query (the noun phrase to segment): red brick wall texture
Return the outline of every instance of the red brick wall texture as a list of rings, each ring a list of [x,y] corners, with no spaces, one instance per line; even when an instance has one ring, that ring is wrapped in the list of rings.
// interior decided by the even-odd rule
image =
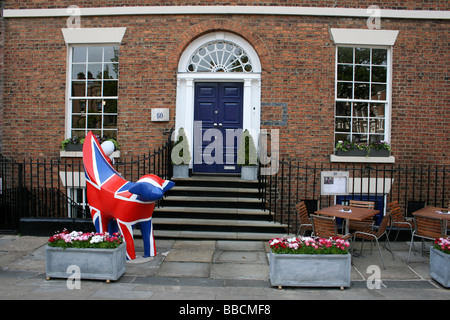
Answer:
[[[261,82],[262,128],[279,129],[281,154],[303,161],[328,161],[333,150],[335,58],[335,47],[330,34],[330,28],[367,28],[365,18],[355,18],[269,15],[162,15],[140,16],[125,16],[82,17],[82,27],[127,27],[126,33],[120,47],[120,73],[118,117],[118,138],[124,155],[137,155],[161,144],[167,137],[162,134],[163,130],[174,126],[177,81],[176,74],[178,61],[183,51],[192,40],[209,32],[222,30],[238,34],[252,44],[260,57],[262,68]],[[67,52],[61,29],[66,27],[66,18],[4,18],[5,37],[4,60],[3,153],[8,156],[57,156],[65,133],[65,107]],[[398,164],[450,164],[449,25],[448,20],[382,19],[382,29],[400,31],[393,49],[393,67],[391,144]],[[336,1],[213,1],[188,2],[193,5],[274,5],[333,7]],[[430,1],[382,1],[376,4],[383,9],[449,10],[446,1]],[[65,8],[75,3],[69,1],[5,1],[5,9],[41,8]],[[161,1],[80,1],[74,4],[83,7],[161,5]],[[151,108],[169,108],[171,121],[163,123],[151,122]],[[339,1],[337,7],[366,8],[374,3],[370,1]],[[164,5],[185,5],[184,1],[163,1]],[[282,121],[283,108],[287,109],[287,121]]]

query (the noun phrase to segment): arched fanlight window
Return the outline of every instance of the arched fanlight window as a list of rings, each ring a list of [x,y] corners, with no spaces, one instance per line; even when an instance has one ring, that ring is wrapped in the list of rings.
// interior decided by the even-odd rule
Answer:
[[[190,59],[187,68],[188,72],[240,72],[249,73],[253,72],[252,64],[246,52],[242,48],[231,42],[222,40],[220,41],[212,41],[203,45],[197,49]]]

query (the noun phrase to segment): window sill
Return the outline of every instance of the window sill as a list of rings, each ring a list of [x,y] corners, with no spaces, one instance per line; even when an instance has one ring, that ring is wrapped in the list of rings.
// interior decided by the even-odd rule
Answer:
[[[65,151],[60,151],[60,157],[63,158],[82,158],[83,156],[83,152],[81,151],[67,151],[63,150]],[[119,158],[120,156],[120,151],[115,151],[112,153],[112,157],[115,158]]]
[[[330,154],[330,162],[336,162],[357,163],[395,163],[395,158],[394,156],[382,157],[372,157],[350,156],[337,156],[332,154],[331,156]]]

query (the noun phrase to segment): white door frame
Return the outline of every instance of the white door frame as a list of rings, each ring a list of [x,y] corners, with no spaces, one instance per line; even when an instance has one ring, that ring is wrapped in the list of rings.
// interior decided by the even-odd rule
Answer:
[[[234,34],[226,32],[211,32],[194,40],[185,50],[181,56],[178,66],[177,81],[176,111],[175,120],[175,134],[182,127],[185,131],[188,139],[191,155],[193,155],[193,135],[195,82],[205,81],[212,82],[226,81],[235,82],[243,82],[244,86],[243,103],[243,130],[248,129],[253,136],[257,149],[260,130],[261,98],[261,66],[259,58],[253,47],[244,39]],[[247,54],[252,64],[253,73],[235,72],[226,73],[222,72],[203,72],[193,73],[187,72],[188,63],[191,57],[200,46],[206,43],[215,40],[223,40],[232,42],[242,48]],[[189,167],[192,168],[193,158]]]

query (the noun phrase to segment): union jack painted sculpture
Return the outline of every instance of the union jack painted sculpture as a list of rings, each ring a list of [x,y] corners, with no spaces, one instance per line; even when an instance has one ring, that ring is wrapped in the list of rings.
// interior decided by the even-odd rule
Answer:
[[[164,180],[153,174],[144,175],[136,182],[130,182],[121,177],[117,171],[113,168],[108,157],[93,134],[89,132],[85,139],[83,147],[83,159],[87,184],[87,197],[93,222],[98,233],[108,231],[108,226],[113,218],[117,223],[118,227],[125,240],[127,249],[127,257],[130,261],[136,258],[133,236],[133,226],[139,223],[144,243],[144,257],[156,255],[156,251],[152,223],[152,216],[156,201],[163,199],[163,194],[174,186],[174,181]]]

